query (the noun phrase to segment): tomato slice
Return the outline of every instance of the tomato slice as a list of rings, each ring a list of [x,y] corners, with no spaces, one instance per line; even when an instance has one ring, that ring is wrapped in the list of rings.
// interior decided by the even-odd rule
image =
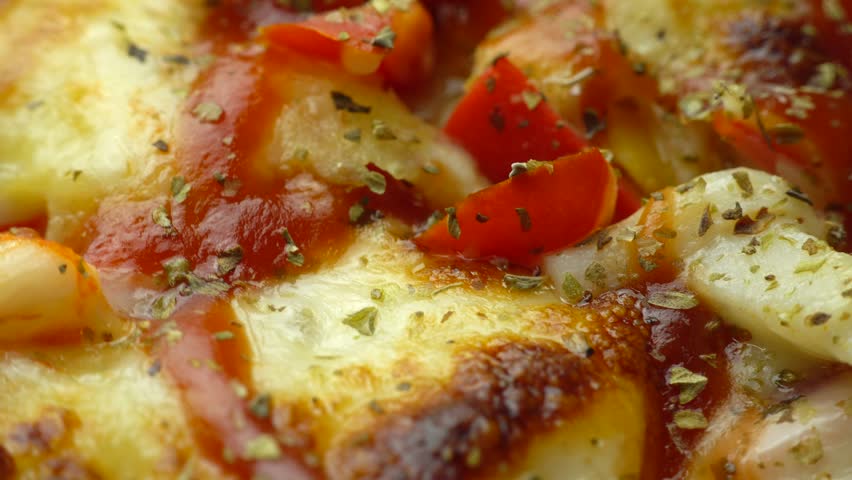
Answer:
[[[616,200],[617,180],[612,168],[598,150],[590,149],[577,154],[564,157],[508,179],[470,195],[455,206],[449,215],[426,230],[414,241],[421,247],[434,253],[459,254],[468,258],[503,257],[516,264],[534,265],[541,254],[569,246],[585,238],[611,220]]]
[[[473,84],[456,108],[444,128],[445,132],[471,154],[486,177],[495,183],[507,179],[512,163],[525,162],[531,159],[544,161],[580,151],[587,143],[566,124],[548,104],[537,88],[530,83],[525,75],[506,58],[498,58]]]
[[[263,28],[262,33],[270,47],[288,49],[339,64],[349,72],[358,75],[380,74],[395,86],[409,86],[426,77],[431,70],[434,62],[433,41],[433,23],[429,14],[418,2],[412,2],[404,10],[393,6],[380,12],[371,4],[352,9],[340,9],[325,13],[312,15],[300,23],[280,23]]]

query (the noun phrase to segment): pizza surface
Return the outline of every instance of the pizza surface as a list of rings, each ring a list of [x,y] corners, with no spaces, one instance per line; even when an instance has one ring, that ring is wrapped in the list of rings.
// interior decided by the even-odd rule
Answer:
[[[852,262],[846,241],[852,197],[852,2],[845,0],[552,0],[509,2],[486,0],[137,0],[0,0],[0,209],[0,479],[806,479],[852,479]]]

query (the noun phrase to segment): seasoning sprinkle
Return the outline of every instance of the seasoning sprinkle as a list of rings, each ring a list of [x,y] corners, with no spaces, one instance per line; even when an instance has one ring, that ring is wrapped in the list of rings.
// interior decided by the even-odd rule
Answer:
[[[745,198],[752,196],[753,192],[753,186],[750,180],[748,173],[744,171],[735,171],[732,175],[737,184],[742,191]]]
[[[363,114],[371,113],[371,106],[360,105],[349,96],[339,91],[331,91],[331,98],[334,104],[336,110],[342,110],[350,113]]]
[[[570,273],[566,272],[562,284],[562,289],[564,296],[570,303],[575,304],[579,303],[584,296],[584,289],[576,278]]]
[[[384,194],[387,186],[387,182],[383,174],[375,171],[366,170],[362,178],[365,184],[371,192],[380,195]]]
[[[384,26],[378,33],[371,41],[371,45],[387,49],[391,49],[394,48],[394,42],[396,37],[396,33],[392,30],[390,26]]]
[[[803,130],[798,125],[787,123],[781,123],[768,128],[767,127],[767,132],[773,139],[776,143],[781,145],[788,144],[793,144],[797,143],[803,139],[805,135]]]
[[[455,239],[460,238],[461,232],[460,226],[456,214],[456,209],[453,207],[449,207],[445,209],[447,216],[447,222],[448,230],[451,236]]]
[[[287,228],[283,228],[281,232],[286,244],[285,247],[286,260],[291,263],[297,266],[302,266],[304,263],[304,257],[299,248],[292,237]]]
[[[543,95],[538,92],[525,90],[521,92],[522,99],[528,110],[533,111],[543,100]]]
[[[224,113],[222,108],[217,103],[210,101],[204,101],[196,105],[192,112],[200,121],[204,122],[213,123],[219,120]]]
[[[785,192],[786,195],[801,201],[813,207],[813,203],[809,196],[798,189],[796,187]]]
[[[722,218],[726,220],[737,220],[741,218],[743,213],[742,208],[739,202],[735,202],[734,208],[726,210],[722,214]]]
[[[164,153],[168,152],[169,150],[169,146],[164,140],[160,139],[158,139],[151,145],[154,147],[158,150]]]
[[[658,291],[651,293],[648,297],[648,303],[652,305],[664,308],[680,310],[687,310],[698,306],[699,302],[695,295],[689,292],[682,292],[674,290]]]
[[[698,410],[680,410],[674,413],[674,423],[678,428],[686,430],[705,429],[708,425],[708,421],[702,412]]]
[[[367,336],[372,336],[375,332],[378,313],[378,308],[371,306],[362,309],[354,313],[349,315],[343,320],[343,324],[351,327],[357,331],[362,335]]]
[[[216,264],[217,273],[220,275],[225,275],[233,271],[242,260],[244,252],[240,245],[235,245],[223,251],[217,255]]]
[[[713,223],[709,203],[705,208],[702,214],[699,224],[698,232],[698,236],[701,237],[705,235]]]
[[[545,277],[537,276],[529,276],[510,274],[504,274],[503,281],[504,286],[510,290],[518,290],[523,291],[534,290],[538,288],[543,284]]]
[[[172,178],[170,189],[175,202],[179,204],[185,201],[191,188],[191,183],[186,183],[184,176],[176,176]]]

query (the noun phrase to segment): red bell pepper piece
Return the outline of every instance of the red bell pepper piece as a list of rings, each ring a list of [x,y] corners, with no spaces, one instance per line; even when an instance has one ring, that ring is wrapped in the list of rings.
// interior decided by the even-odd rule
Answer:
[[[352,9],[340,9],[325,13],[312,15],[302,22],[274,24],[261,30],[270,47],[291,50],[339,64],[349,72],[358,75],[366,75],[378,72],[394,85],[407,86],[426,76],[433,66],[433,24],[429,13],[415,0],[404,10],[394,6],[380,12],[371,3]]]
[[[617,180],[612,168],[598,150],[590,149],[577,154],[560,158],[486,188],[467,197],[450,210],[446,218],[437,222],[415,239],[415,243],[431,252],[445,254],[459,254],[468,258],[503,257],[516,264],[534,265],[541,254],[563,248],[582,240],[611,220],[616,200]]]
[[[545,161],[580,151],[587,143],[567,125],[547,103],[541,94],[527,79],[525,75],[506,58],[499,58],[477,79],[451,115],[444,129],[447,134],[467,150],[473,157],[486,177],[495,183],[507,178],[512,163],[525,162],[531,159]]]

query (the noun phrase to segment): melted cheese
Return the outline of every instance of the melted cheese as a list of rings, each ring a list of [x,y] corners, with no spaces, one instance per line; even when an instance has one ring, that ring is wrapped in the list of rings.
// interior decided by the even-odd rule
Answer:
[[[106,194],[127,192],[139,196],[163,186],[170,173],[163,167],[169,157],[151,145],[158,140],[172,141],[173,119],[198,68],[180,66],[163,60],[166,55],[184,54],[203,13],[196,2],[159,1],[129,2],[114,1],[80,2],[54,0],[46,2],[6,2],[0,9],[4,33],[0,40],[0,55],[5,60],[0,69],[0,208],[0,225],[46,215],[49,220],[48,237],[61,240],[67,237]],[[131,43],[146,51],[145,62],[128,54]]]

